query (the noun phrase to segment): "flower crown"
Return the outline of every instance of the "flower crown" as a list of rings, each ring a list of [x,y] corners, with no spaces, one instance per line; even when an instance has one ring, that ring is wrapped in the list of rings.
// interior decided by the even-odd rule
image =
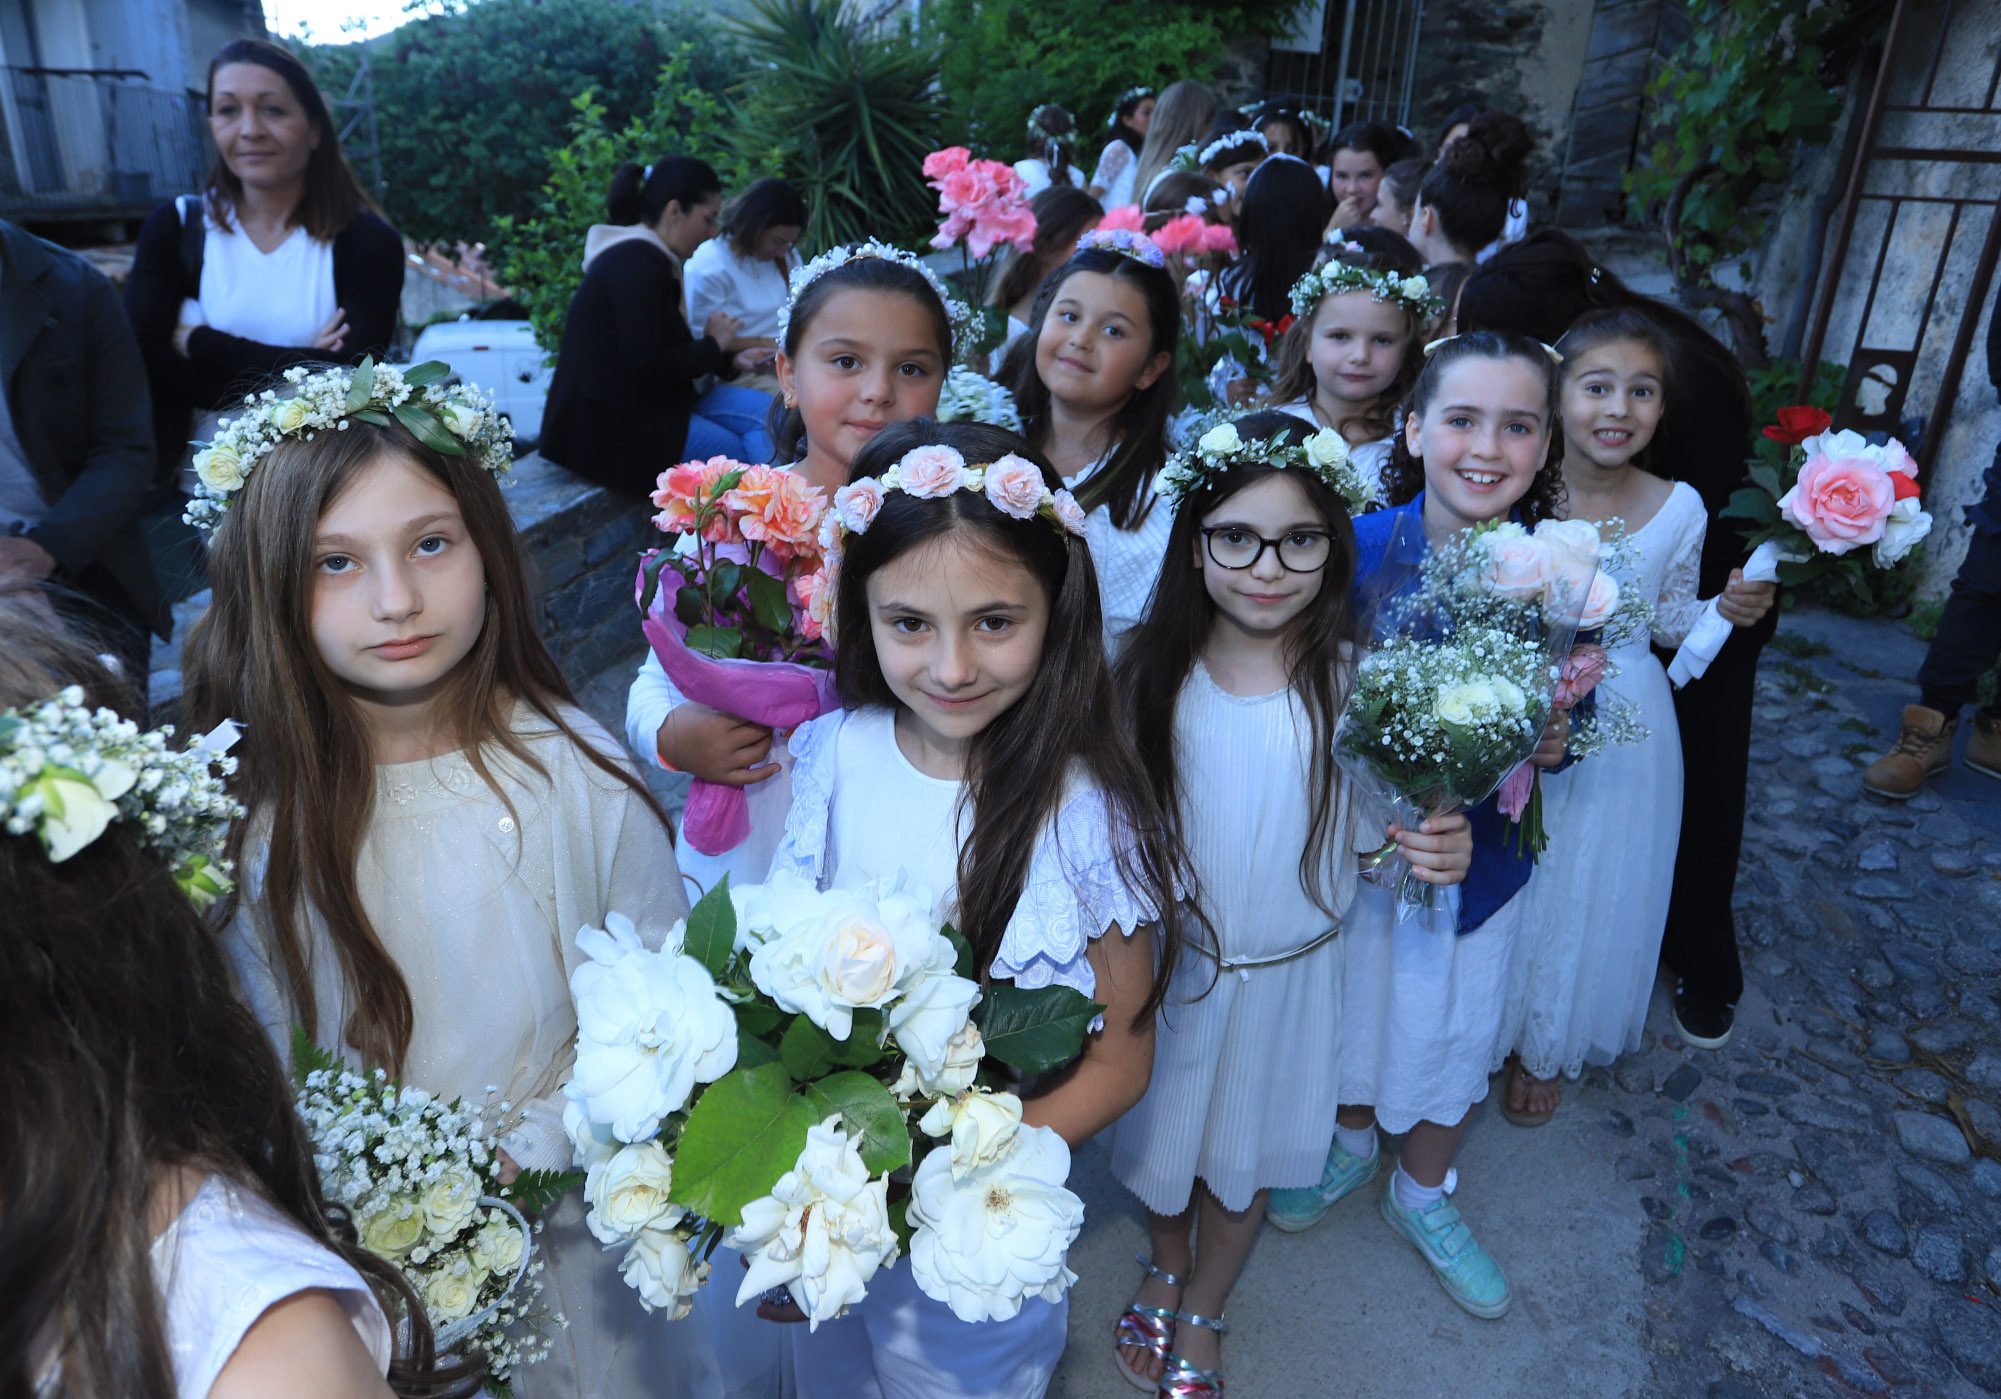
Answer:
[[[1355,467],[1345,440],[1334,429],[1322,428],[1301,442],[1289,442],[1278,436],[1256,441],[1245,441],[1234,422],[1225,422],[1206,431],[1192,448],[1176,453],[1155,479],[1153,488],[1176,508],[1217,475],[1235,466],[1258,464],[1274,468],[1305,468],[1346,500],[1351,510],[1360,510],[1377,502],[1376,484]]]
[[[1121,93],[1115,102],[1112,115],[1107,125],[1116,125],[1119,111],[1128,105],[1156,95],[1153,87],[1145,85],[1136,85],[1127,89]]]
[[[1336,259],[1304,275],[1292,288],[1289,301],[1295,315],[1305,317],[1329,294],[1367,291],[1377,302],[1393,302],[1418,319],[1434,318],[1445,310],[1445,302],[1432,294],[1428,280],[1421,275],[1401,276],[1391,271],[1378,271],[1355,266]],[[1361,251],[1359,245],[1349,244],[1343,250]]]
[[[789,274],[787,299],[778,311],[777,338],[781,347],[787,340],[792,309],[806,289],[821,277],[850,262],[871,258],[897,263],[918,272],[943,303],[953,327],[955,340],[963,338],[973,331],[975,317],[971,308],[953,296],[940,276],[917,257],[891,245],[872,238],[832,249],[796,268]]]
[[[837,490],[822,528],[822,543],[830,558],[838,561],[845,537],[868,532],[888,493],[897,492],[924,499],[943,498],[963,489],[980,493],[1001,512],[1020,521],[1040,517],[1078,538],[1085,534],[1085,513],[1068,489],[1049,489],[1038,466],[1011,452],[988,464],[969,464],[958,450],[940,443],[913,448],[878,478],[860,478]]]
[[[222,752],[234,739],[234,725],[226,724],[190,749],[168,749],[171,726],[144,731],[108,708],[86,709],[82,687],[72,686],[34,707],[0,709],[0,825],[9,835],[37,835],[52,862],[62,862],[98,838],[113,819],[136,822],[139,842],[163,856],[178,886],[200,907],[208,906],[233,886],[220,853],[230,822],[245,813],[210,766],[227,775],[237,764]]]
[[[1063,145],[1073,145],[1076,134],[1074,124],[1070,130],[1058,133],[1048,131],[1041,125],[1039,120],[1046,112],[1063,110],[1059,104],[1051,103],[1039,106],[1032,111],[1026,123],[1027,134],[1045,141]]]
[[[1097,250],[1115,252],[1156,270],[1165,269],[1166,256],[1159,246],[1143,232],[1129,229],[1112,229],[1094,228],[1080,237],[1075,248],[1079,252]]]
[[[185,522],[213,532],[258,462],[284,439],[312,440],[321,431],[346,430],[351,420],[386,428],[399,423],[425,446],[448,456],[472,455],[497,479],[513,467],[512,433],[488,394],[471,385],[446,386],[438,382],[453,373],[449,366],[436,360],[406,368],[377,364],[367,357],[357,366],[315,370],[296,365],[283,375],[294,391],[285,397],[270,389],[245,397],[243,415],[218,420],[218,433],[192,457],[200,485],[183,514]]]
[[[1268,140],[1258,129],[1245,129],[1225,134],[1201,149],[1196,157],[1196,170],[1205,170],[1223,153],[1241,146],[1251,146],[1268,153],[1270,149]]]

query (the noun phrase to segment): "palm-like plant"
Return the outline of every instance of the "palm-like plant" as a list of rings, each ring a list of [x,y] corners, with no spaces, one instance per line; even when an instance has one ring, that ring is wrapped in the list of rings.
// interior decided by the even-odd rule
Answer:
[[[810,214],[802,239],[808,253],[871,236],[891,241],[911,241],[929,230],[934,199],[921,174],[922,159],[936,147],[945,108],[937,90],[938,49],[906,32],[888,33],[851,12],[842,0],[753,0],[750,16],[734,21],[755,68],[739,89],[735,147],[758,173],[780,172],[808,198]]]

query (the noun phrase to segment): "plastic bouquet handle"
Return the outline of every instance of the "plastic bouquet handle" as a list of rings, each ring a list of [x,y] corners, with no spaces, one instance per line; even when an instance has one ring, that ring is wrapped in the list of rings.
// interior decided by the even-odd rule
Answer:
[[[525,1216],[511,1203],[496,1196],[482,1196],[478,1203],[482,1206],[499,1208],[512,1217],[522,1231],[523,1251],[514,1276],[504,1291],[489,1304],[465,1317],[435,1330],[435,1345],[441,1353],[488,1321],[513,1294],[525,1277],[534,1253],[533,1235]]]
[[[1701,677],[1720,652],[1734,628],[1720,613],[1717,599],[1713,598],[1705,603],[1668,668],[1669,678],[1678,689]],[[1776,540],[1768,540],[1758,545],[1743,567],[1743,578],[1750,582],[1778,582],[1778,564],[1790,558]]]

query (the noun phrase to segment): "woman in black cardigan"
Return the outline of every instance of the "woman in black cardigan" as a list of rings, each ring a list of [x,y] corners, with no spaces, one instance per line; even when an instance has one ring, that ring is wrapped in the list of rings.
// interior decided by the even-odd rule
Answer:
[[[729,377],[767,364],[775,352],[741,336],[739,319],[719,310],[708,317],[699,338],[688,327],[680,263],[713,234],[722,194],[719,178],[708,164],[690,157],[667,157],[648,167],[621,166],[608,199],[609,224],[592,226],[586,238],[584,281],[570,304],[545,410],[540,450],[550,461],[621,494],[643,497],[654,491],[659,473],[682,460],[722,455],[753,463],[768,461],[773,446],[766,424],[772,399],[759,391],[718,383],[698,395],[697,382],[706,376]]]
[[[1743,369],[1733,355],[1686,312],[1634,293],[1571,236],[1545,229],[1499,252],[1468,279],[1459,303],[1458,330],[1504,330],[1554,343],[1585,310],[1627,306],[1647,314],[1666,334],[1672,347],[1675,394],[1651,448],[1657,470],[1698,490],[1710,516],[1699,569],[1699,592],[1706,598],[1720,594],[1748,553],[1739,522],[1719,515],[1735,490],[1748,483],[1747,463],[1751,453],[1752,404]],[[1776,607],[1762,623],[1735,629],[1702,679],[1674,693],[1685,762],[1683,816],[1662,958],[1679,977],[1673,1011],[1674,1026],[1685,1042],[1700,1048],[1719,1048],[1730,1036],[1743,979],[1731,904],[1742,843],[1755,680],[1760,652],[1777,627]]]
[[[402,239],[373,209],[343,159],[328,111],[310,75],[288,51],[264,40],[240,39],[225,45],[209,66],[208,114],[219,157],[202,194],[157,207],[142,229],[124,299],[149,375],[162,481],[186,458],[195,413],[228,409],[249,391],[291,365],[319,361],[357,363],[366,355],[383,356],[395,334],[404,270]]]

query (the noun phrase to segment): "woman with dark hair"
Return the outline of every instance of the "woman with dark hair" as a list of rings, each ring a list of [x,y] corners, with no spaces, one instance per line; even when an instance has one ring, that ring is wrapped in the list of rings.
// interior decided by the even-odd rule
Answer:
[[[1366,223],[1375,206],[1382,176],[1399,158],[1400,144],[1395,133],[1380,124],[1369,122],[1350,125],[1334,135],[1327,144],[1326,188],[1336,204],[1329,227]]]
[[[1096,199],[1074,187],[1058,185],[1045,189],[1030,201],[1037,228],[1032,251],[1010,250],[1000,270],[988,302],[1007,311],[1007,333],[995,356],[1003,356],[1016,337],[1026,331],[1041,282],[1073,253],[1078,240],[1101,221],[1105,211]]]
[[[727,310],[711,310],[699,336],[692,332],[682,302],[682,262],[715,233],[721,202],[721,182],[710,165],[692,157],[670,155],[644,168],[630,162],[618,168],[608,197],[608,223],[590,227],[584,249],[585,277],[569,308],[545,411],[541,450],[552,462],[623,495],[648,497],[660,472],[677,461],[721,455],[754,464],[768,461],[773,445],[766,425],[771,395],[721,382],[699,393],[699,380],[757,371],[772,362],[774,350],[742,335],[742,322]]]
[[[1198,82],[1183,80],[1173,84],[1163,91],[1156,106],[1136,168],[1134,187],[1138,201],[1144,203],[1151,194],[1153,181],[1168,172],[1175,156],[1182,146],[1201,142],[1217,112],[1217,99],[1209,88]]]
[[[1678,406],[1664,415],[1651,448],[1654,469],[1670,479],[1689,483],[1701,495],[1710,519],[1701,558],[1699,589],[1704,596],[1720,594],[1748,553],[1738,523],[1719,515],[1734,491],[1745,484],[1752,429],[1752,403],[1742,368],[1730,351],[1685,312],[1634,293],[1568,234],[1545,229],[1504,250],[1469,278],[1459,299],[1460,330],[1500,329],[1553,343],[1587,310],[1628,307],[1644,313],[1667,337]],[[1685,766],[1683,819],[1662,958],[1678,975],[1674,1022],[1683,1040],[1697,1047],[1716,1048],[1728,1040],[1744,984],[1731,903],[1741,848],[1755,679],[1759,653],[1776,629],[1776,611],[1755,627],[1735,629],[1703,677],[1673,696],[1685,751],[1696,756]]]
[[[1396,162],[1387,169],[1377,187],[1377,201],[1369,216],[1372,225],[1408,238],[1412,215],[1422,180],[1432,162],[1424,159],[1412,158]]]
[[[0,1394],[230,1399],[276,1393],[325,1399],[468,1393],[477,1377],[464,1366],[440,1373],[424,1308],[398,1270],[358,1246],[352,1221],[323,1202],[312,1143],[296,1113],[287,1076],[253,1015],[238,999],[223,950],[153,844],[126,798],[96,838],[57,859],[34,831],[14,835],[0,820],[0,883],[9,904],[0,939],[0,1201]],[[84,707],[132,705],[132,696],[84,643],[0,603],[0,707],[45,724],[45,704],[78,685]],[[140,771],[149,793],[188,779],[163,768]],[[397,1348],[388,1319],[402,1314],[412,1322]],[[0,817],[18,813],[0,798]]]
[[[1293,108],[1273,103],[1262,109],[1253,118],[1252,127],[1263,135],[1272,154],[1288,154],[1309,161],[1313,153],[1314,139],[1305,117]]]
[[[1246,183],[1236,231],[1242,256],[1220,272],[1214,284],[1220,295],[1240,303],[1260,319],[1275,324],[1288,315],[1291,288],[1312,266],[1320,251],[1326,196],[1312,167],[1295,157],[1279,157],[1263,162]]]
[[[1108,208],[1136,204],[1137,192],[1134,181],[1138,161],[1156,105],[1154,90],[1146,86],[1135,86],[1121,94],[1109,124],[1108,137],[1088,187],[1088,193]]]
[[[197,433],[193,416],[228,408],[255,385],[293,364],[316,361],[357,363],[366,355],[382,356],[394,338],[404,272],[402,240],[374,208],[344,160],[325,101],[301,61],[276,43],[246,38],[226,43],[208,66],[209,129],[219,155],[200,195],[181,197],[154,210],[141,229],[123,299],[149,373],[162,482],[181,466]]]
[[[1076,120],[1068,110],[1054,103],[1038,106],[1028,118],[1023,158],[1015,162],[1013,168],[1025,183],[1031,198],[1053,185],[1082,189],[1086,183],[1084,173],[1075,163]]]
[[[795,249],[808,219],[806,202],[795,187],[781,178],[757,179],[721,210],[716,236],[701,244],[685,264],[689,324],[704,324],[713,312],[723,311],[740,321],[739,338],[768,348],[777,346],[778,314],[788,294],[788,275],[801,264]]]
[[[1506,113],[1486,112],[1473,119],[1466,133],[1450,142],[1421,180],[1407,235],[1431,265],[1480,261],[1503,239],[1512,210],[1526,188],[1526,158],[1532,148],[1532,138],[1520,119]]]

